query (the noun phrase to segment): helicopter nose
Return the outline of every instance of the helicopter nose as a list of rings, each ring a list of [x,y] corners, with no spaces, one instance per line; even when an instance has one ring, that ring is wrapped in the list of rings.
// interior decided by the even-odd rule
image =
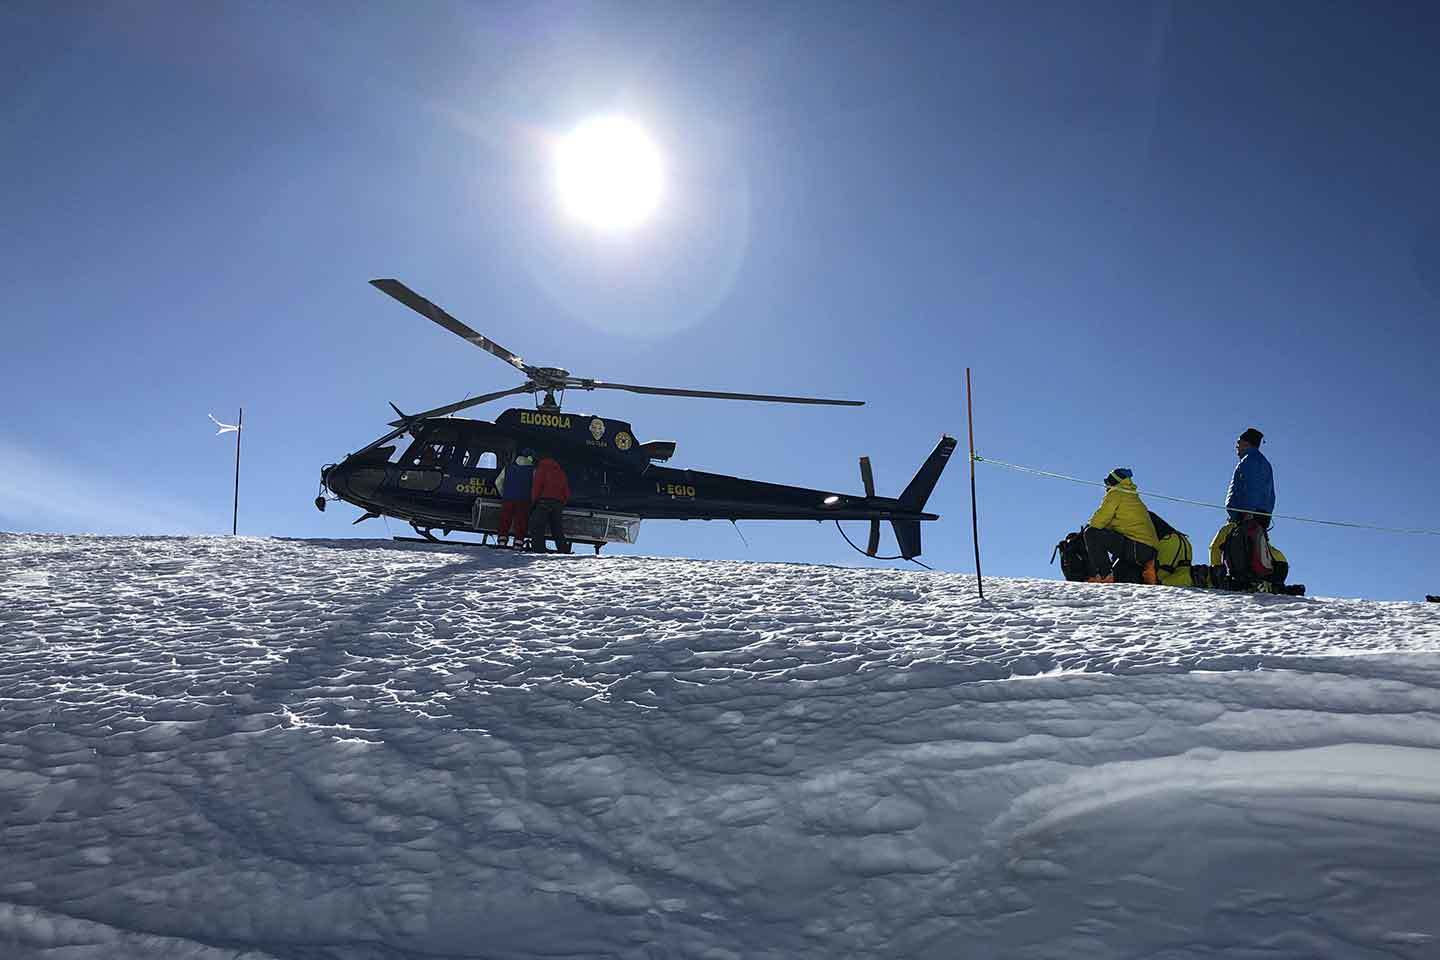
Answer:
[[[327,488],[334,493],[334,489],[330,484],[331,475],[334,470],[336,465],[332,464],[322,466],[320,478],[321,480],[321,493],[315,498],[314,503],[317,509],[322,512],[325,512],[327,502],[325,494]]]
[[[386,480],[386,464],[348,458],[343,462],[329,466],[322,471],[322,483],[339,498],[352,502],[372,497]]]

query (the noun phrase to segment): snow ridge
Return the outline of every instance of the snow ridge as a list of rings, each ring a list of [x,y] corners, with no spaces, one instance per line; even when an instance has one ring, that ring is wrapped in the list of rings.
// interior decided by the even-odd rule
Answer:
[[[1425,605],[1204,593],[1162,588],[997,580],[984,603],[964,575],[621,557],[540,557],[371,541],[0,536],[0,947],[19,957],[369,958],[586,956],[605,957],[1431,957],[1440,933],[1431,905],[1440,891],[1440,627]]]

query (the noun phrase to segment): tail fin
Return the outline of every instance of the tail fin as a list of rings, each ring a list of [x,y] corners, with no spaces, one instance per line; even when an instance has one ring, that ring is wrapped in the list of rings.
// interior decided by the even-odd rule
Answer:
[[[920,512],[924,507],[957,444],[954,438],[943,435],[940,441],[899,497],[899,501],[905,509]],[[892,519],[891,522],[902,558],[911,559],[922,554],[920,521]]]
[[[912,520],[891,520],[892,525],[901,556],[905,559],[911,559],[921,554],[921,535],[920,522]]]
[[[899,497],[900,503],[908,510],[921,511],[924,507],[957,444],[954,438],[947,436],[943,437]]]

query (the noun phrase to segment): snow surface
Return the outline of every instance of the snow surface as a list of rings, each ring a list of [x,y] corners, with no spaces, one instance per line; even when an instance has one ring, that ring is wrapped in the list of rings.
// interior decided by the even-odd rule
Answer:
[[[377,542],[0,536],[0,957],[10,960],[633,957],[1347,958],[1440,957],[1440,606],[1210,593],[1168,588],[997,579],[980,602],[971,577],[937,573],[579,555],[542,557]]]

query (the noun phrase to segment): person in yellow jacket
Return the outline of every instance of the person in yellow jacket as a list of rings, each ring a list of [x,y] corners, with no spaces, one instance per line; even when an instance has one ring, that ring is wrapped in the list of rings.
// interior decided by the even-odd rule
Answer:
[[[1089,564],[1089,582],[1115,582],[1114,569],[1121,561],[1131,563],[1140,571],[1143,583],[1156,583],[1155,564],[1159,543],[1159,539],[1147,508],[1140,497],[1130,468],[1117,467],[1104,480],[1107,490],[1100,506],[1091,517],[1084,534]]]

